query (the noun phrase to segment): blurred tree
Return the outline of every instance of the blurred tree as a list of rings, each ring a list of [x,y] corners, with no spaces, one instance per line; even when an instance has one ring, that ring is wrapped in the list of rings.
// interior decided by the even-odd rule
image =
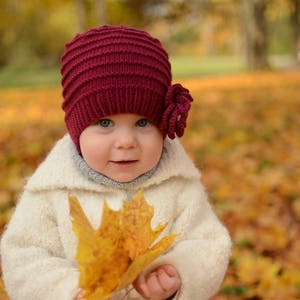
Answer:
[[[14,30],[14,25],[16,22],[16,5],[13,3],[1,0],[0,3],[0,67],[6,65],[10,61],[12,53],[12,49],[16,41],[17,37]]]
[[[292,52],[293,58],[296,62],[300,63],[300,0],[289,0],[291,6],[290,21],[292,33]]]
[[[57,64],[60,58],[65,42],[68,38],[73,27],[74,19],[72,16],[72,9],[70,9],[70,1],[66,0],[48,0],[40,1],[34,0],[28,1],[8,0],[0,0],[0,11],[1,15],[0,22],[0,46],[1,50],[7,49],[7,51],[1,51],[2,64],[14,63],[19,64],[28,64],[32,65],[37,61],[42,62],[48,65]]]
[[[266,19],[265,15],[267,7],[268,0],[242,0],[241,3],[242,16],[242,20],[243,30],[245,34],[244,37],[246,56],[249,68],[252,70],[260,70],[268,68],[268,36]]]
[[[77,24],[78,22],[79,31],[84,31],[87,27],[87,18],[86,1],[84,0],[74,0],[77,14]]]
[[[58,63],[65,43],[71,33],[72,25],[74,18],[70,12],[71,4],[68,0],[61,1],[57,0],[44,0],[42,1],[24,1],[17,7],[20,7],[20,14],[22,27],[19,29],[19,33],[22,40],[23,44],[27,44],[36,57],[40,59],[45,65],[54,65]]]
[[[94,1],[96,20],[97,23],[100,24],[108,23],[107,14],[106,1],[104,0],[92,0]]]
[[[76,8],[78,22],[78,26],[80,31],[84,31],[92,27],[96,27],[106,23],[113,24],[125,24],[129,26],[143,27],[149,22],[152,15],[147,15],[147,9],[152,6],[156,5],[157,2],[163,2],[165,1],[147,0],[142,1],[138,0],[124,0],[120,1],[112,0],[74,0],[74,4]]]
[[[237,49],[237,41],[239,26],[237,15],[239,14],[238,6],[234,0],[202,0],[176,1],[168,0],[159,4],[157,9],[152,9],[152,23],[150,29],[155,31],[156,36],[163,36],[163,40],[169,49],[171,54],[183,54],[187,53],[190,55],[232,55]]]
[[[238,40],[238,36],[240,35],[239,28],[239,8],[235,1],[229,0],[212,0],[208,1],[202,1],[202,5],[197,8],[203,11],[200,16],[200,20],[202,21],[200,26],[206,30],[202,34],[203,39],[203,43],[207,53],[214,55],[231,55],[235,53],[237,48]]]
[[[148,9],[155,6],[159,3],[163,4],[167,0],[160,0],[162,1],[154,0],[142,0],[144,1],[136,0],[121,0],[117,1],[113,0],[107,0],[107,8],[109,13],[109,17],[108,19],[109,23],[114,24],[122,24],[130,26],[135,27],[145,28],[146,25],[156,21],[151,13],[151,9]]]
[[[108,23],[108,15],[107,6],[108,4],[106,0],[74,0],[75,8],[76,6],[77,18],[78,28],[80,32],[86,31],[89,28],[98,26],[102,24]]]
[[[175,0],[45,0],[41,1],[35,0],[22,1],[16,0],[0,0],[0,66],[15,61],[16,65],[23,62],[32,64],[34,60],[39,60],[49,65],[58,63],[64,45],[75,33],[84,31],[88,28],[98,26],[105,23],[114,24],[121,24],[146,29],[161,40],[171,54],[206,55],[231,55],[240,54],[243,43],[250,69],[262,69],[268,67],[268,56],[272,52],[278,54],[287,54],[293,52],[294,59],[298,58],[299,44],[299,13],[300,0]]]

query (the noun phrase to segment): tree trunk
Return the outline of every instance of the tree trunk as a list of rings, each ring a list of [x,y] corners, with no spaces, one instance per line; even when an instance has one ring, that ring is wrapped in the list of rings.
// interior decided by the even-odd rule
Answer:
[[[85,0],[75,0],[75,6],[77,11],[78,23],[79,31],[83,32],[84,31],[87,29],[87,13],[85,4]]]
[[[105,0],[94,0],[95,14],[96,16],[97,26],[99,26],[103,24],[106,24],[108,21],[107,15],[106,4]]]
[[[268,68],[268,61],[267,57],[268,53],[267,44],[267,30],[265,14],[266,8],[266,0],[242,0],[242,19],[243,28],[245,33],[245,49],[248,65],[251,70],[262,70]]]
[[[290,20],[292,35],[292,47],[293,47],[292,51],[292,55],[294,60],[296,64],[300,62],[300,54],[299,56],[300,48],[300,0],[290,0],[292,7],[292,11],[290,16]]]

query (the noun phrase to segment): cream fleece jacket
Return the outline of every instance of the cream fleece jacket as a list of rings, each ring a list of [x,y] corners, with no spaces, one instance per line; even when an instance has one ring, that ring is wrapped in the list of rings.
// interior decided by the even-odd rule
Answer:
[[[106,200],[111,208],[117,209],[141,187],[139,186],[125,190],[96,183],[81,174],[79,169],[75,164],[71,153],[72,142],[67,134],[58,142],[45,160],[28,181],[20,200],[1,240],[1,249],[3,276],[7,292],[11,300],[72,300],[78,289],[78,280],[79,276],[75,259],[77,243],[77,239],[72,230],[68,201],[68,193],[76,195],[92,225],[97,228],[101,222],[103,201]],[[144,194],[148,203],[154,206],[155,214],[152,221],[152,226],[165,221],[175,212],[176,217],[167,229],[168,233],[181,233],[171,249],[152,263],[147,269],[150,270],[161,264],[169,263],[175,266],[180,273],[182,285],[175,298],[179,300],[203,300],[208,299],[217,292],[225,274],[230,254],[231,242],[227,231],[217,218],[207,200],[206,194],[200,182],[200,174],[178,141],[166,139],[164,152],[157,169],[151,177],[143,182]],[[144,299],[134,291],[129,293],[126,299]]]

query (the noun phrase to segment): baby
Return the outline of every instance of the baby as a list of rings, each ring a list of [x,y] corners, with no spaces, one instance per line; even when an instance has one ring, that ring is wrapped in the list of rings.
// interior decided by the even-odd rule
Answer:
[[[10,300],[63,300],[82,299],[82,292],[78,286],[79,275],[75,258],[78,241],[72,229],[68,200],[68,193],[76,195],[91,224],[96,228],[100,225],[104,200],[113,210],[121,209],[123,201],[129,201],[138,190],[143,188],[146,201],[154,207],[153,227],[168,220],[175,211],[176,216],[169,225],[166,233],[180,233],[173,246],[165,253],[153,261],[134,281],[132,285],[114,295],[111,299],[143,299],[160,300],[164,299],[195,300],[208,299],[217,292],[225,274],[230,254],[231,242],[227,231],[213,212],[200,179],[200,174],[176,137],[183,136],[192,99],[188,90],[180,85],[171,83],[171,68],[167,54],[159,41],[144,31],[126,27],[105,25],[75,36],[66,46],[62,59],[61,73],[64,100],[62,106],[65,113],[65,121],[68,132],[54,147],[45,160],[28,181],[1,241],[3,277]]]

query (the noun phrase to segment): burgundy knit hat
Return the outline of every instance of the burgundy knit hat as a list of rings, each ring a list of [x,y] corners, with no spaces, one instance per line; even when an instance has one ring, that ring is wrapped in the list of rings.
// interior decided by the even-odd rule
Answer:
[[[65,122],[69,133],[80,154],[79,136],[86,127],[103,117],[120,113],[135,113],[146,117],[154,123],[163,133],[171,138],[175,138],[175,134],[179,137],[183,135],[188,113],[192,99],[188,91],[179,84],[171,85],[171,68],[167,54],[158,40],[150,36],[147,32],[122,26],[111,26],[105,25],[98,28],[92,29],[82,34],[78,34],[66,45],[62,60],[61,72],[64,101],[62,107],[65,112]]]

